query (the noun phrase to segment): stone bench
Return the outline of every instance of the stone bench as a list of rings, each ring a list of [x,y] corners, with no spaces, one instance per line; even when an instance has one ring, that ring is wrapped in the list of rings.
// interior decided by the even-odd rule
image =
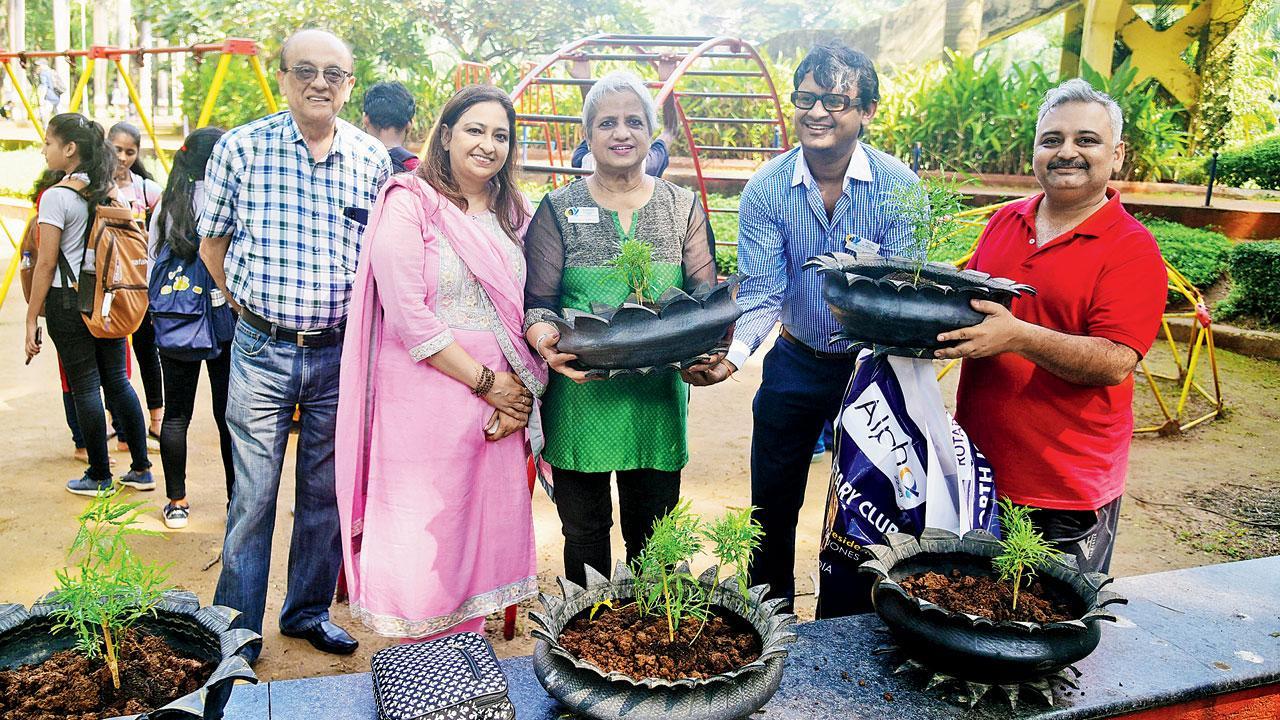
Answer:
[[[1052,706],[1025,691],[1014,709],[997,689],[972,709],[943,699],[941,689],[926,690],[927,675],[917,671],[894,674],[902,661],[894,653],[876,652],[892,643],[875,615],[803,623],[797,627],[799,640],[793,647],[779,692],[755,717],[767,719],[836,718],[843,720],[902,718],[928,720],[1083,719],[1121,716],[1141,720],[1176,718],[1280,719],[1280,556],[1120,579],[1113,588],[1130,599],[1128,606],[1115,606],[1120,623],[1103,623],[1103,640],[1095,653],[1078,664],[1078,690],[1059,685]],[[237,686],[227,709],[227,720],[377,720],[369,673]],[[559,720],[565,711],[538,685],[528,656],[502,661],[520,720]]]

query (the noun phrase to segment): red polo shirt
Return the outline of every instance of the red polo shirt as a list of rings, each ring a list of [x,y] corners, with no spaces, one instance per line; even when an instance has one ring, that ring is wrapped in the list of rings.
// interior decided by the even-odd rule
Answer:
[[[1000,494],[1009,496],[1016,503],[1052,509],[1093,510],[1123,494],[1133,422],[1133,374],[1115,387],[1084,386],[1064,381],[1014,352],[990,357],[964,360],[959,384],[956,419],[992,464]],[[1043,194],[1001,208],[989,222],[967,267],[1034,286],[1038,294],[1013,299],[1012,312],[1017,318],[1064,333],[1107,338],[1145,355],[1158,334],[1167,291],[1167,275],[1158,246],[1150,232],[1122,207],[1117,192],[1107,189],[1107,203],[1077,227],[1037,249],[1035,242],[1035,215]]]

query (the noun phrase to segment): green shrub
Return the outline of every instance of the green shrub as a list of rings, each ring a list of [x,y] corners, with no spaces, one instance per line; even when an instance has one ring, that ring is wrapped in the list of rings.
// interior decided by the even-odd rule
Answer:
[[[1197,288],[1204,289],[1212,285],[1220,279],[1228,267],[1228,257],[1232,246],[1230,240],[1223,234],[1209,230],[1190,227],[1171,221],[1144,216],[1140,220],[1154,235],[1164,257]]]
[[[1270,324],[1280,324],[1280,240],[1262,242],[1248,242],[1239,244],[1232,249],[1229,259],[1232,288],[1229,297],[1214,309],[1224,319],[1246,315],[1256,318]]]
[[[1235,187],[1242,187],[1251,181],[1261,188],[1275,190],[1280,190],[1280,134],[1238,150],[1223,152],[1218,159],[1218,179],[1224,184]]]
[[[719,274],[725,276],[732,275],[738,271],[738,257],[736,247],[717,247],[715,255],[715,263]]]

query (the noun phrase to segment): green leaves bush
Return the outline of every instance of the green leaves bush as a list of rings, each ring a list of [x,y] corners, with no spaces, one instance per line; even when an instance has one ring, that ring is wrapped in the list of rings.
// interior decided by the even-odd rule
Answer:
[[[1230,240],[1223,234],[1209,230],[1189,227],[1178,223],[1143,215],[1140,220],[1154,235],[1164,257],[1197,288],[1205,289],[1219,280],[1228,267],[1228,258],[1232,245]]]
[[[941,62],[882,78],[882,103],[870,129],[869,144],[902,158],[909,157],[914,142],[922,143],[924,168],[981,173],[1030,174],[1037,112],[1046,92],[1057,84],[1056,73],[1033,61],[1006,69],[996,60],[953,55],[949,65]],[[1160,100],[1157,84],[1152,79],[1139,80],[1137,70],[1126,60],[1106,79],[1084,66],[1082,74],[1094,87],[1111,95],[1122,108],[1127,155],[1121,175],[1124,180],[1159,180],[1173,176],[1174,161],[1185,149],[1186,135],[1180,124],[1181,106]]]
[[[1223,320],[1247,315],[1272,325],[1280,324],[1280,240],[1260,242],[1248,242],[1239,244],[1232,249],[1229,259],[1232,287],[1230,295],[1214,309]]]
[[[1241,187],[1251,182],[1263,189],[1280,190],[1280,134],[1238,150],[1225,152],[1220,155],[1218,162],[1218,176],[1221,183],[1234,187]]]

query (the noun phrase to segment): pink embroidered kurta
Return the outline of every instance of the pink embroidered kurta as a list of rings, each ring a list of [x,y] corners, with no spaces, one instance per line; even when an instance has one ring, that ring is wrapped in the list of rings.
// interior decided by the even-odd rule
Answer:
[[[434,368],[424,360],[454,342],[495,372],[515,372],[536,395],[545,389],[546,367],[535,361],[521,335],[524,262],[520,248],[502,232],[494,215],[467,216],[416,177],[401,174],[389,182],[372,214],[356,279],[344,349],[336,447],[337,492],[351,612],[373,631],[386,636],[420,637],[439,633],[533,595],[537,589],[525,432],[486,442],[484,428],[494,410],[466,386]]]

